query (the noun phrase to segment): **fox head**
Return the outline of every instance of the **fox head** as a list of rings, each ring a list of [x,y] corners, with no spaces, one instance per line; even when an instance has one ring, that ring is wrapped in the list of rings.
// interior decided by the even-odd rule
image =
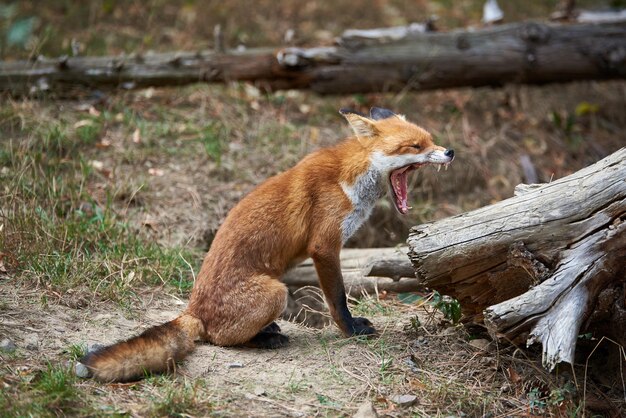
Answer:
[[[370,157],[370,167],[378,172],[382,177],[387,179],[389,195],[398,211],[402,214],[407,214],[409,209],[407,202],[408,174],[418,168],[430,164],[446,166],[454,160],[454,150],[435,145],[431,135],[421,127],[407,121],[403,115],[397,115],[388,109],[376,108],[371,109],[369,117],[354,111],[343,109],[339,111],[348,121],[361,145],[367,150]]]

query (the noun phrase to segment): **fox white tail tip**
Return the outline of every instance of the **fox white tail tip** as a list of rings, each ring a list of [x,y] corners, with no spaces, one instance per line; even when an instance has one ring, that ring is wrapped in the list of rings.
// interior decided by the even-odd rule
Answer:
[[[74,372],[77,377],[82,378],[88,378],[92,377],[92,375],[87,366],[79,362],[76,362],[74,366]]]

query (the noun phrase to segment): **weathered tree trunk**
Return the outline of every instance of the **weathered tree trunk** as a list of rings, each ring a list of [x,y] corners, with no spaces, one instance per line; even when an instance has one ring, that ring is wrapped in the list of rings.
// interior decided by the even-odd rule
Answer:
[[[616,319],[610,336],[622,344],[626,341],[626,147],[599,162],[566,177],[548,184],[518,187],[516,196],[493,205],[447,219],[413,228],[409,238],[409,255],[420,277],[427,286],[459,299],[466,314],[479,319],[484,312],[485,323],[493,335],[513,340],[529,337],[528,344],[539,341],[543,344],[544,364],[551,369],[560,361],[573,362],[575,344],[581,329],[599,315]],[[597,313],[600,294],[612,300],[601,300],[602,310],[610,310],[611,314]]]
[[[392,248],[344,249],[341,253],[341,264],[347,295],[357,298],[367,294],[378,295],[384,292],[408,292],[420,290],[425,287],[415,277],[415,271],[407,255],[407,247]],[[289,299],[287,309],[283,314],[284,318],[302,323],[308,326],[320,328],[330,323],[330,316],[322,313],[328,311],[319,287],[318,278],[312,260],[308,259],[286,274],[281,280],[289,287]]]
[[[505,83],[537,83],[562,82],[585,79],[603,79],[622,78],[626,77],[626,23],[561,25],[529,22],[476,30],[462,30],[445,33],[425,32],[425,25],[421,25],[362,31],[346,31],[335,46],[312,48],[286,48],[276,52],[270,49],[255,49],[242,52],[181,52],[112,57],[76,57],[0,63],[0,90],[17,94],[49,89],[62,94],[68,91],[67,86],[118,87],[128,88],[206,82],[250,81],[265,89],[311,89],[319,93],[334,94],[412,89],[418,90],[467,86],[501,85]]]
[[[358,297],[364,294],[376,294],[383,291],[398,292],[406,292],[415,291],[423,287],[415,277],[415,271],[406,255],[407,251],[406,247],[392,248],[344,249],[341,253],[341,262],[342,272],[347,293],[354,297]],[[308,259],[286,274],[281,280],[287,285],[297,287],[312,286],[319,287],[317,275],[312,260]]]

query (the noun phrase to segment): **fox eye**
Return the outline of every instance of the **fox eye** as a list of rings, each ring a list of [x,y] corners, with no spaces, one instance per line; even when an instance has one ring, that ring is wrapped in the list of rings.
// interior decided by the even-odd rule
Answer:
[[[411,147],[415,149],[420,150],[421,148],[421,146],[419,145],[412,145],[409,147]]]

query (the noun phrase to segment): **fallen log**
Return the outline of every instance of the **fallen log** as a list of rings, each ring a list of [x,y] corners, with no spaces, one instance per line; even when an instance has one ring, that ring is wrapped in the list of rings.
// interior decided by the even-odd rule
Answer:
[[[415,272],[406,254],[408,250],[404,247],[391,248],[345,249],[341,252],[341,264],[346,292],[353,297],[359,297],[365,294],[377,294],[382,291],[386,291],[398,293],[415,291],[423,287],[415,276]],[[282,280],[287,286],[299,287],[310,286],[319,287],[317,275],[312,260],[308,259],[284,275]]]
[[[390,248],[344,249],[341,253],[341,264],[346,293],[353,298],[359,298],[365,295],[379,295],[385,292],[401,293],[421,290],[425,288],[415,276],[415,271],[407,255],[407,247]],[[320,328],[330,323],[330,316],[326,314],[327,310],[319,285],[318,278],[312,260],[308,259],[284,275],[281,280],[289,287],[288,306],[283,314],[283,318],[304,324],[311,327]]]
[[[626,257],[626,147],[622,149],[593,165],[548,184],[519,187],[514,197],[468,213],[413,228],[408,239],[410,257],[419,276],[426,286],[457,298],[467,318],[478,320],[484,316],[485,324],[495,337],[516,340],[526,339],[529,345],[538,341],[542,343],[544,365],[551,370],[560,361],[573,363],[575,345],[581,330],[593,326],[593,318],[598,315],[598,302],[602,303],[602,310],[614,311],[615,315],[599,315],[616,319],[607,336],[626,346]],[[598,299],[601,294],[614,295],[611,301]]]
[[[223,52],[219,49],[213,51],[140,54],[112,57],[82,57],[38,58],[32,61],[0,62],[0,91],[20,95],[49,90],[66,95],[72,86],[136,88],[150,86],[178,85],[197,82],[220,83],[235,81],[249,81],[266,90],[287,89],[308,89],[324,94],[433,89],[466,86],[498,86],[508,83],[523,83],[536,84],[591,79],[598,80],[626,77],[626,23],[588,24],[563,24],[526,22],[474,30],[459,30],[445,33],[429,32],[427,25],[414,24],[409,26],[371,30],[347,30],[334,46],[311,48],[257,49]]]

